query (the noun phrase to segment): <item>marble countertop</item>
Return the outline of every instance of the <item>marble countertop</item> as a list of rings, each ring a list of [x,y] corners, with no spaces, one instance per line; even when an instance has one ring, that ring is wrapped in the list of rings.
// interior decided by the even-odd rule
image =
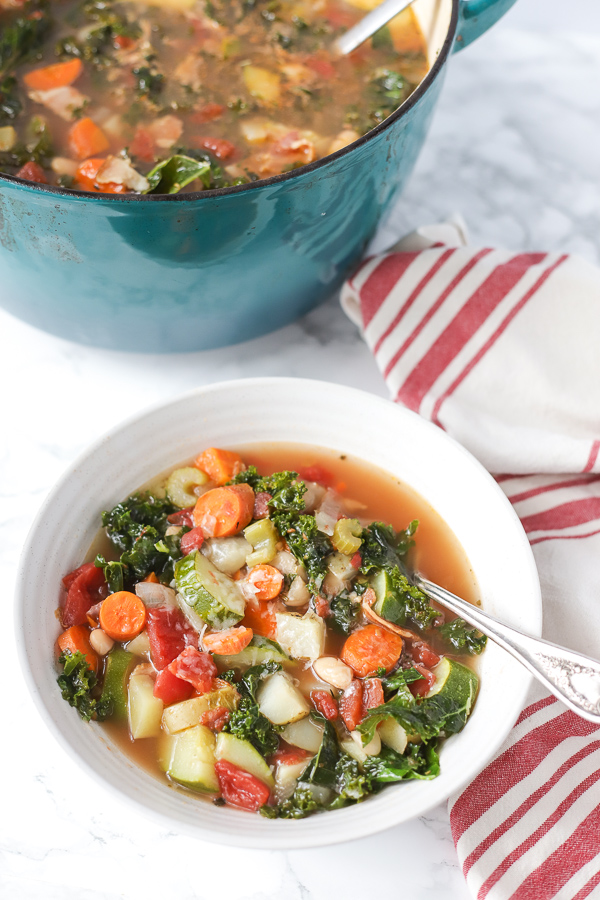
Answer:
[[[378,836],[338,847],[294,852],[238,851],[232,866],[230,849],[201,843],[165,830],[125,807],[75,768],[45,730],[23,686],[13,646],[10,608],[17,560],[24,537],[47,491],[76,455],[95,438],[133,412],[199,384],[241,376],[278,375],[315,377],[356,386],[383,396],[385,388],[370,355],[335,300],[295,324],[266,337],[233,348],[178,356],[135,356],[80,347],[45,335],[0,312],[0,368],[2,383],[0,446],[0,583],[4,584],[7,638],[1,661],[4,705],[1,757],[3,814],[0,823],[0,896],[20,900],[62,900],[75,895],[80,900],[203,898],[218,896],[224,900],[325,900],[335,894],[350,900],[384,892],[417,900],[465,900],[469,896],[457,863],[445,807]],[[535,3],[523,0],[524,13],[512,13],[484,39],[454,58],[430,137],[407,190],[376,239],[375,248],[383,249],[411,228],[461,211],[475,243],[522,249],[568,250],[598,261],[600,226],[598,186],[600,36],[583,27],[570,33],[555,15],[554,27],[533,31]],[[559,3],[543,4],[556,14]]]

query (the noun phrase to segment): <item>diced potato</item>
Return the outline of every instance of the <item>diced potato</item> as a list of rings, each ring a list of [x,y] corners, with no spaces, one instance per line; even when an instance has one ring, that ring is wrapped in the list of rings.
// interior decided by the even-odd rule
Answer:
[[[215,753],[216,759],[221,759],[241,768],[263,781],[269,788],[274,788],[274,780],[271,770],[261,755],[248,741],[227,733],[221,732],[217,738]]]
[[[406,748],[408,740],[405,729],[395,719],[391,718],[386,719],[379,725],[377,730],[382,742],[398,753],[403,754]]]
[[[369,743],[365,745],[363,743],[363,735],[358,731],[351,731],[351,737],[366,756],[378,755],[381,750],[381,739],[377,731],[375,733],[373,737]]]
[[[16,142],[17,138],[15,129],[12,126],[0,127],[0,151],[10,151]]]
[[[308,715],[310,711],[310,707],[304,696],[292,682],[288,675],[282,672],[277,672],[264,681],[257,694],[257,699],[260,711],[275,725],[285,725],[296,721]]]
[[[128,714],[130,731],[133,738],[138,739],[157,736],[161,730],[161,719],[163,712],[163,701],[153,696],[154,680],[149,674],[138,674],[134,672],[129,679],[128,690]]]
[[[134,654],[134,655],[144,657],[148,659],[150,658],[150,644],[148,635],[146,630],[144,630],[131,641],[127,645],[127,651]]]
[[[323,732],[323,728],[314,722],[309,715],[293,723],[287,724],[281,733],[281,737],[288,743],[310,752],[315,753],[319,750],[322,740]]]
[[[294,659],[308,659],[313,661],[323,655],[325,640],[325,624],[322,618],[310,611],[301,616],[291,613],[276,613],[277,633],[277,641],[286,652]]]
[[[291,796],[294,792],[299,778],[311,760],[309,758],[298,763],[288,764],[278,764],[275,776],[275,790],[274,790],[276,801],[279,803]]]
[[[262,67],[251,65],[247,65],[243,67],[243,79],[246,87],[252,96],[269,104],[277,105],[280,97],[280,75]]]
[[[173,734],[198,725],[203,712],[221,707],[231,711],[237,707],[239,696],[233,685],[226,682],[219,682],[218,689],[169,706],[165,709],[162,715],[162,724],[167,733]]]

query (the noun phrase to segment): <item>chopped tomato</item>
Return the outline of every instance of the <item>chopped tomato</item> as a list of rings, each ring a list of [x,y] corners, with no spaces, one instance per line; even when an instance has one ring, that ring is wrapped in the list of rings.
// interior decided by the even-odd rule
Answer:
[[[223,798],[229,805],[255,811],[268,802],[270,795],[269,788],[260,780],[246,771],[224,760],[218,760],[215,765],[215,769]]]
[[[230,159],[235,152],[236,148],[234,144],[227,140],[214,137],[197,137],[193,139],[193,144],[199,148],[205,149],[214,154],[219,159]]]
[[[330,604],[328,599],[320,595],[315,598],[315,611],[320,617],[325,618],[329,617],[331,614]]]
[[[171,524],[181,525],[193,528],[193,513],[194,507],[189,507],[171,514],[167,517],[167,521]]]
[[[255,494],[253,517],[255,519],[261,519],[267,517],[269,512],[269,503],[272,498],[271,494],[267,492],[259,492]]]
[[[362,564],[362,558],[361,553],[357,551],[351,559],[350,563],[353,568],[359,569]]]
[[[428,694],[435,681],[435,675],[431,671],[421,664],[416,664],[415,667],[422,676],[422,678],[410,684],[409,688],[414,697],[422,697]]]
[[[330,5],[325,9],[324,14],[325,18],[335,27],[343,27],[347,29],[356,23],[357,19],[356,15],[348,11],[337,6]]]
[[[204,542],[204,536],[201,528],[195,527],[190,531],[185,533],[182,537],[180,543],[180,548],[183,555],[187,555],[194,550],[200,548]]]
[[[271,765],[295,765],[309,758],[312,755],[306,750],[286,744],[283,744],[269,760]]]
[[[149,609],[146,630],[149,638],[151,659],[156,669],[161,670],[174,660],[189,645],[197,647],[198,635],[188,623],[180,610],[175,608],[159,607],[160,608]]]
[[[312,701],[316,709],[329,721],[337,719],[339,715],[337,704],[332,695],[326,690],[312,690],[310,696]]]
[[[342,695],[339,701],[339,708],[340,714],[345,724],[349,731],[354,731],[362,719],[363,715],[363,707],[362,703],[363,695],[363,682],[355,678]]]
[[[305,481],[316,482],[326,487],[331,487],[334,482],[334,476],[324,467],[318,464],[307,466],[302,466],[298,467],[298,473],[300,478]]]
[[[384,695],[382,683],[379,678],[369,678],[364,680],[363,685],[363,698],[362,702],[363,708],[363,715],[368,710],[384,704]]]
[[[113,39],[113,43],[117,49],[130,49],[134,46],[135,42],[133,38],[123,35],[115,35]]]
[[[322,79],[329,80],[335,76],[335,68],[329,60],[313,56],[305,59],[305,65],[307,66],[319,75]]]
[[[209,103],[192,113],[189,118],[196,124],[203,124],[207,122],[212,121],[220,117],[226,109],[223,105],[215,103]]]
[[[133,139],[129,146],[130,154],[138,159],[148,162],[153,162],[155,154],[155,143],[154,138],[150,131],[142,125],[137,125]]]
[[[186,700],[192,695],[194,688],[189,682],[182,679],[173,674],[168,667],[161,670],[157,675],[153,691],[154,696],[163,701],[164,705],[168,705]]]
[[[217,668],[212,656],[208,653],[200,651],[194,647],[188,646],[168,666],[171,673],[188,682],[200,693],[205,693],[210,690],[217,674]]]
[[[33,161],[29,161],[20,168],[16,174],[16,177],[33,182],[44,184],[48,184],[45,172],[39,164]]]
[[[66,628],[76,625],[82,625],[87,623],[87,613],[90,608],[103,599],[106,587],[103,571],[92,563],[87,563],[68,575],[63,580],[63,584],[68,583],[68,592],[61,614],[62,625]]]
[[[427,667],[432,668],[440,662],[441,657],[434,652],[428,644],[423,641],[416,640],[411,642],[411,655],[415,663],[421,664]]]
[[[205,711],[200,717],[200,724],[205,726],[214,732],[220,732],[229,720],[230,716],[230,711],[223,707],[218,707],[214,709]]]

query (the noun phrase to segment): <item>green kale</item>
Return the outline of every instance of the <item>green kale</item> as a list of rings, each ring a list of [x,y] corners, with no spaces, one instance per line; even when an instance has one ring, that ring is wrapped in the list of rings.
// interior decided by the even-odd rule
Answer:
[[[274,807],[264,806],[260,809],[261,814],[269,818],[285,818],[298,819],[303,818],[322,808],[315,799],[310,789],[301,785],[296,788],[293,795],[281,803]]]
[[[339,751],[335,731],[332,725],[321,716],[314,716],[324,723],[323,737],[318,751],[302,774],[301,779],[302,783],[309,784],[313,783],[325,787],[335,789],[337,782],[336,765],[338,761]]]
[[[480,654],[486,645],[487,640],[486,636],[460,618],[457,618],[448,623],[436,628],[436,632],[442,637],[446,644],[453,648],[460,653],[474,655]]]
[[[146,98],[152,102],[156,103],[165,86],[165,79],[163,74],[153,70],[148,66],[138,66],[131,70],[135,81],[135,89],[140,96]]]
[[[4,80],[5,76],[12,73],[17,66],[35,57],[52,25],[52,21],[47,3],[37,3],[29,2],[24,5],[22,12],[11,24],[3,28],[0,32],[0,80]]]
[[[22,103],[18,93],[18,86],[16,78],[11,76],[7,76],[0,80],[0,126],[4,125],[16,119],[22,110]]]
[[[384,568],[388,570],[402,564],[403,559],[414,542],[413,538],[418,526],[418,520],[413,520],[404,531],[396,532],[391,525],[387,525],[381,522],[373,522],[362,531],[360,552],[361,556],[361,564],[360,571],[365,575],[373,569]]]
[[[301,514],[304,508],[304,502],[303,498],[307,487],[296,472],[284,470],[268,476],[260,476],[254,466],[250,467],[236,476],[229,482],[233,484],[248,483],[256,493],[265,492],[270,494],[269,509],[281,515],[285,513],[292,514]]]
[[[167,499],[160,498],[146,492],[134,494],[111,510],[102,513],[102,522],[112,543],[122,550],[130,550],[146,529],[150,527],[163,534],[168,525],[167,517],[179,509]]]
[[[389,27],[386,25],[379,29],[372,37],[372,45],[374,49],[384,49],[390,51],[394,51],[393,39]]]
[[[373,783],[388,783],[411,779],[428,780],[436,778],[440,770],[437,748],[437,741],[434,740],[426,743],[416,744],[410,744],[403,755],[398,754],[390,748],[384,746],[378,756],[371,756],[365,761],[364,768],[365,775]]]
[[[349,635],[356,624],[360,614],[361,608],[360,603],[355,602],[348,596],[347,592],[343,592],[330,599],[329,604],[331,615],[327,620],[330,625],[342,634]]]
[[[149,186],[145,193],[162,194],[172,194],[176,193],[198,178],[202,181],[203,187],[210,187],[210,163],[204,160],[200,161],[188,156],[176,154],[158,163],[146,176],[149,182]]]
[[[413,623],[422,630],[429,628],[439,616],[439,612],[430,605],[429,599],[425,593],[411,583],[405,573],[398,566],[389,570],[392,582],[398,615],[393,618],[398,625],[408,621]]]
[[[377,69],[371,82],[373,89],[389,102],[385,105],[391,105],[394,109],[399,105],[404,98],[407,89],[407,85],[404,78],[400,73],[384,68]]]
[[[369,774],[362,770],[357,761],[345,753],[341,753],[337,761],[335,769],[336,779],[336,791],[338,796],[330,806],[335,809],[349,801],[360,801],[373,792],[372,782]]]
[[[281,669],[281,665],[272,661],[248,668],[239,682],[235,682],[230,673],[224,673],[229,675],[228,680],[234,683],[241,696],[237,710],[233,711],[223,730],[231,733],[242,739],[248,740],[263,756],[269,756],[277,750],[279,740],[276,730],[270,721],[260,712],[256,699],[256,693],[261,681],[266,677]]]
[[[20,167],[30,160],[42,165],[46,165],[53,154],[52,140],[46,120],[40,116],[33,116],[25,129],[25,138],[23,142],[19,142],[8,151],[0,152],[0,165]]]
[[[382,678],[382,683],[385,693],[395,691],[397,700],[402,701],[408,706],[414,706],[415,700],[407,685],[423,678],[416,668],[411,667],[406,669],[401,669],[389,676]]]
[[[128,568],[122,561],[107,561],[102,554],[98,554],[94,561],[95,566],[103,569],[103,573],[110,593],[115,593],[124,589],[125,581],[128,574]]]
[[[112,713],[111,703],[94,697],[97,681],[96,675],[89,666],[85,657],[80,651],[73,653],[67,649],[59,658],[59,662],[64,668],[62,673],[57,680],[63,697],[69,704],[77,709],[81,717],[87,721],[93,718],[100,720],[104,720]]]
[[[309,514],[299,515],[282,514],[272,516],[272,520],[280,534],[286,541],[291,552],[305,567],[309,576],[309,588],[315,595],[318,591],[327,571],[327,559],[334,551],[330,538],[325,534],[318,530],[315,517]]]

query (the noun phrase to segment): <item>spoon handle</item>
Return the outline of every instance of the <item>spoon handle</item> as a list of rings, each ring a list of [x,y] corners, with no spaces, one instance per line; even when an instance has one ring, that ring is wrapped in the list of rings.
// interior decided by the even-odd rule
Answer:
[[[431,598],[469,622],[508,652],[521,663],[560,700],[573,711],[589,721],[600,725],[600,662],[573,651],[520,632],[503,623],[436,584],[417,574],[414,579],[415,584]]]
[[[413,0],[385,0],[383,2],[333,43],[334,50],[341,55],[345,55],[351,52],[389,22],[393,17],[412,4]]]

